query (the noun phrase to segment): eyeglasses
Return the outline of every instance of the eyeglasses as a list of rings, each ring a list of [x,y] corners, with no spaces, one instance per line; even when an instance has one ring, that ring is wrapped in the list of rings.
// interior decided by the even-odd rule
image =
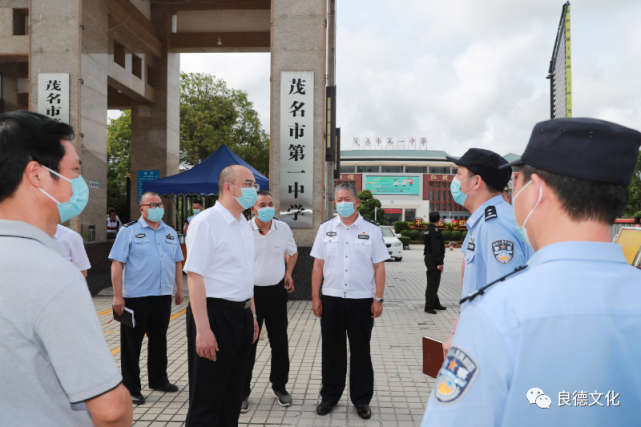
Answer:
[[[153,203],[143,204],[140,206],[147,206],[152,209],[159,207],[160,208],[164,207],[164,203],[160,202],[162,203]]]
[[[230,185],[231,185],[237,188],[255,188],[257,191],[260,190],[260,185],[256,183],[251,182],[247,182],[242,184],[241,183],[240,187],[235,186],[235,185],[230,183]]]

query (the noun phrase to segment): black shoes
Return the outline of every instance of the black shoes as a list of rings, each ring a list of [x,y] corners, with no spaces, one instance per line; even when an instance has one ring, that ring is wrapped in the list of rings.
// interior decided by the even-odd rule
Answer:
[[[432,314],[436,314],[436,311],[434,309],[430,308],[426,308],[424,311],[424,312]]]
[[[358,416],[363,419],[366,420],[371,418],[371,410],[369,406],[364,404],[363,405],[359,405],[356,407]]]
[[[152,390],[164,392],[176,392],[180,389],[175,385],[170,383],[166,383],[166,384],[159,388],[152,388]]]
[[[249,410],[249,401],[248,403],[249,396],[245,396],[247,397],[244,397],[241,404],[241,408],[240,412],[243,413],[247,413]]]
[[[132,399],[132,403],[136,405],[140,405],[145,403],[145,398],[140,394],[138,395],[132,395],[131,397]]]
[[[434,309],[439,310],[444,310],[448,309],[446,307],[442,305],[437,305],[439,306],[435,306]]]
[[[316,411],[318,415],[323,416],[329,414],[332,410],[334,406],[334,405],[327,402],[321,402],[317,407]]]
[[[285,390],[281,391],[273,390],[274,396],[278,401],[279,406],[287,407],[292,405],[292,398],[290,394]]]

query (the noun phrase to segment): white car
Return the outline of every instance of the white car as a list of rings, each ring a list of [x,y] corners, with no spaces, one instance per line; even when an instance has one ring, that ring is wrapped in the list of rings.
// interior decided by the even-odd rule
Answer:
[[[389,227],[381,226],[381,229],[384,241],[388,249],[389,255],[397,261],[401,261],[403,256],[403,247],[402,242],[397,238],[401,236],[396,234],[395,235],[393,228]]]

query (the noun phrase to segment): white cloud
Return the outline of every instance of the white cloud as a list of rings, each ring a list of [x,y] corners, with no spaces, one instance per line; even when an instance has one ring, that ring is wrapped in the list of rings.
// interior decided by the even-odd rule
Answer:
[[[338,123],[346,139],[352,136],[427,136],[432,149],[442,149],[459,156],[470,147],[481,146],[501,153],[522,152],[535,122],[549,119],[549,82],[546,78],[563,0],[346,0],[338,2],[337,76],[338,106]],[[572,0],[572,46],[573,110],[575,116],[591,116],[614,121],[641,129],[641,103],[637,94],[641,92],[641,5],[638,0]],[[246,90],[259,113],[264,127],[269,133],[270,95],[270,54],[227,53],[223,54],[182,54],[181,71],[210,73],[227,81],[230,87]]]

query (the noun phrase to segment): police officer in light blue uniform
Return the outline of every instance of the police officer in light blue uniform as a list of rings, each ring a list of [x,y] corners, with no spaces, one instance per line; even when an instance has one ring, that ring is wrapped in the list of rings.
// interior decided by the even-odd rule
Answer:
[[[163,203],[156,193],[148,192],[141,196],[141,218],[122,227],[113,245],[109,257],[112,262],[112,281],[114,292],[113,311],[121,315],[125,306],[134,311],[135,328],[121,324],[121,365],[124,384],[131,394],[133,403],[142,404],[145,400],[141,393],[139,361],[144,335],[148,337],[148,362],[149,388],[167,392],[179,391],[177,387],[169,382],[167,374],[167,341],[166,337],[171,313],[171,306],[174,284],[177,288],[175,300],[176,306],[183,302],[182,265],[183,257],[176,231],[161,220],[164,213]]]
[[[500,155],[488,150],[472,148],[459,159],[451,157],[446,158],[458,165],[458,172],[451,185],[451,190],[454,200],[465,207],[472,213],[466,223],[468,232],[460,250],[465,254],[462,298],[513,270],[517,266],[524,265],[534,251],[519,240],[514,222],[513,207],[502,198],[502,192],[511,177],[511,168],[499,169],[500,166],[507,163]],[[465,303],[460,309],[465,309]]]
[[[470,302],[462,315],[451,347],[435,383],[423,421],[422,426],[547,426],[638,426],[641,419],[641,303],[641,271],[627,264],[621,245],[611,243],[610,226],[627,205],[629,186],[641,143],[641,133],[612,123],[591,119],[568,118],[546,121],[536,125],[522,159],[506,166],[522,165],[515,187],[514,210],[519,234],[523,241],[537,250],[524,268],[511,273],[504,280],[489,284],[467,298]]]

